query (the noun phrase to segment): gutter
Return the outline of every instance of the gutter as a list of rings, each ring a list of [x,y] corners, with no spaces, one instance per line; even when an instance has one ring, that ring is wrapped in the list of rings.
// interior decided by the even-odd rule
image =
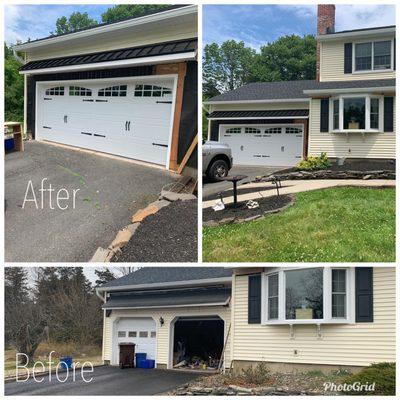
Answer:
[[[223,306],[227,306],[229,304],[231,297],[229,296],[227,300],[223,302],[207,303],[197,304],[193,304],[171,305],[161,305],[147,306],[135,306],[115,307],[111,306],[107,307],[105,306],[104,305],[103,310],[113,310],[134,309],[154,309],[175,308],[179,308],[200,307]]]
[[[331,41],[336,39],[347,38],[361,37],[368,36],[382,36],[391,34],[395,34],[397,28],[393,27],[389,27],[391,28],[373,29],[361,31],[348,32],[317,35],[316,38],[319,41]]]

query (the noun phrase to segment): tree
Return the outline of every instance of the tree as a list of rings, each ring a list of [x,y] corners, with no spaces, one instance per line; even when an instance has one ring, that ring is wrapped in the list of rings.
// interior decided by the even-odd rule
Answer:
[[[4,42],[4,91],[5,113],[5,121],[17,121],[22,122],[23,118],[24,80],[23,76],[19,74],[19,69],[22,64],[14,58],[13,51]]]
[[[233,40],[224,41],[220,47],[216,42],[205,46],[204,50],[203,69],[203,82],[205,90],[205,96],[210,97],[222,92],[233,90],[249,82],[251,77],[251,67],[255,60],[256,54],[254,49],[245,46],[244,42],[237,42]]]
[[[130,18],[139,16],[146,13],[160,11],[165,8],[170,6],[169,5],[151,4],[123,4],[119,5],[116,5],[108,9],[102,15],[102,23],[110,23]]]
[[[113,272],[111,272],[109,268],[102,268],[100,269],[96,269],[95,272],[98,278],[96,279],[95,284],[96,286],[100,286],[105,284],[111,281],[116,279],[116,278]]]
[[[283,81],[298,80],[315,79],[316,69],[316,40],[314,36],[308,35],[302,37],[295,35],[288,35],[279,38],[279,39],[262,47],[260,52],[255,59],[255,62],[252,68],[251,81]]]
[[[89,17],[88,13],[73,12],[68,18],[64,16],[57,19],[56,24],[56,31],[50,33],[53,35],[59,35],[76,31],[82,29],[92,27],[98,24],[97,21]]]

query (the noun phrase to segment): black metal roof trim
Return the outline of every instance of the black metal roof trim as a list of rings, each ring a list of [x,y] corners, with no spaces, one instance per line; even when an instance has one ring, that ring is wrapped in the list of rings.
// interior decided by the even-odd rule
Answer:
[[[309,115],[309,110],[305,109],[301,109],[297,110],[261,110],[239,111],[215,111],[208,115],[208,118],[268,118],[275,117],[273,118],[284,117],[305,117]]]
[[[350,30],[337,31],[335,32],[326,33],[326,35],[331,36],[337,34],[343,34],[347,33],[360,32],[373,30],[377,30],[394,28],[397,26],[395,25],[389,25],[387,26],[383,26],[367,28],[362,28]]]
[[[198,306],[208,304],[223,305],[228,304],[231,294],[231,289],[224,287],[213,287],[211,288],[196,288],[181,290],[164,290],[143,292],[111,293],[109,298],[102,307],[104,309],[123,308],[170,307],[194,305]]]
[[[26,71],[38,69],[67,66],[106,62],[156,56],[168,55],[182,53],[197,51],[197,38],[189,38],[191,39],[178,40],[133,47],[107,51],[78,55],[34,61],[29,62],[21,67],[19,71]]]
[[[202,280],[231,277],[233,270],[220,267],[143,267],[129,274],[100,286],[100,288],[115,287],[133,286],[137,285],[158,284],[172,282],[192,281],[197,280]]]
[[[112,25],[118,23],[143,17],[160,13],[188,6],[191,4],[180,4],[178,5],[169,5],[161,10],[144,12],[134,17],[124,18],[117,21],[105,23],[100,23],[96,25],[89,27],[76,30],[72,32],[65,33],[57,35],[50,35],[46,37],[28,41],[20,44],[23,45],[37,42],[58,37],[65,36],[79,32],[85,31],[93,29],[100,27]]]

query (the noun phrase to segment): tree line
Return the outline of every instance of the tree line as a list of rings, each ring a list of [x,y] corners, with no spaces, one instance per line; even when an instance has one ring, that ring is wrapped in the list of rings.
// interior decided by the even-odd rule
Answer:
[[[115,279],[115,274],[106,268],[95,271],[97,278],[94,285],[86,278],[82,267],[45,267],[35,268],[9,267],[5,270],[5,346],[13,348],[18,352],[27,354],[31,363],[38,346],[44,341],[59,343],[72,343],[82,345],[87,344],[101,346],[103,317],[101,310],[102,301],[95,294],[95,287]],[[34,282],[32,283],[32,270],[34,275]]]

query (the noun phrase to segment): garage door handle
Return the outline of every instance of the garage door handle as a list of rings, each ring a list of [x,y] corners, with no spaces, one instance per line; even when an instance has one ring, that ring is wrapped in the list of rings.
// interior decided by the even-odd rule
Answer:
[[[282,146],[281,147],[281,152],[284,152],[284,148],[286,147]]]
[[[64,123],[65,123],[69,122],[67,120],[68,116],[66,114],[64,117]]]
[[[164,144],[156,143],[152,143],[153,146],[168,147],[168,145]]]
[[[128,121],[126,121],[125,124],[125,131],[127,131],[127,127]]]
[[[130,127],[131,121],[128,121],[128,131],[130,131]]]

